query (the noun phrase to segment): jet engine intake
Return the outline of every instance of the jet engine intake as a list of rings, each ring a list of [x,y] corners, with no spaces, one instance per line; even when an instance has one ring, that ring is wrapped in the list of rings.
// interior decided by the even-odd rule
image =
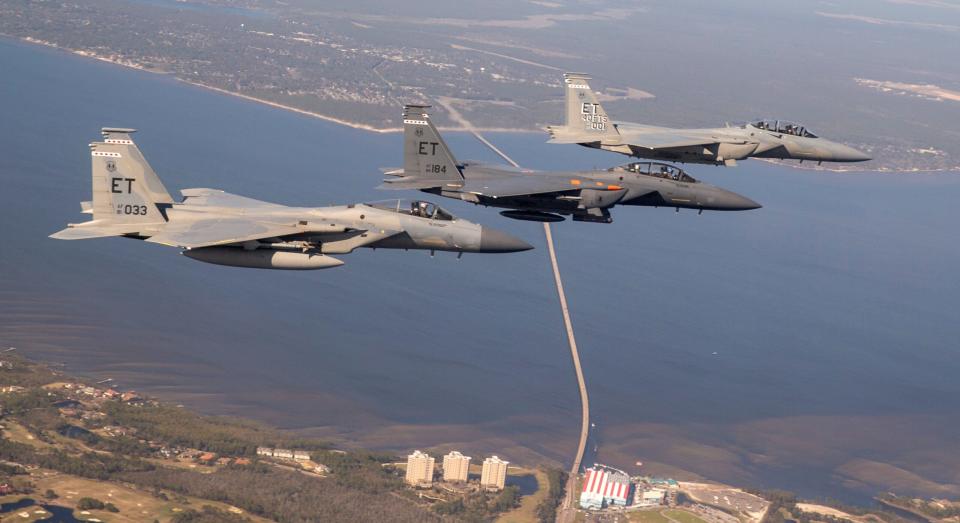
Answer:
[[[608,190],[598,189],[584,189],[580,191],[580,198],[578,208],[583,209],[589,209],[598,208],[603,209],[611,207],[619,202],[627,194],[627,189]]]
[[[738,160],[742,160],[747,158],[757,150],[759,144],[747,142],[745,143],[719,143],[716,151],[717,161]]]

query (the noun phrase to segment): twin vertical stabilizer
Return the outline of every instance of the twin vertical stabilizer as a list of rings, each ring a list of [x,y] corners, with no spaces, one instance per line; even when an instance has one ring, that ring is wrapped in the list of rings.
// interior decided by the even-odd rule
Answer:
[[[405,105],[403,114],[404,136],[404,164],[403,175],[398,179],[387,181],[387,186],[394,188],[408,188],[459,187],[463,185],[464,179],[457,161],[431,120],[427,110],[430,106],[416,105]]]
[[[584,74],[576,73],[564,73],[565,106],[565,122],[563,126],[548,126],[548,131],[551,135],[551,142],[558,143],[590,143],[594,142],[619,143],[619,133],[600,104],[595,94],[587,83],[590,77]]]
[[[91,143],[92,202],[82,202],[82,210],[93,215],[93,221],[74,225],[51,236],[60,239],[74,239],[131,234],[139,234],[165,222],[164,208],[173,204],[173,200],[161,181],[147,162],[130,136],[136,130],[116,128],[102,128],[103,141]]]

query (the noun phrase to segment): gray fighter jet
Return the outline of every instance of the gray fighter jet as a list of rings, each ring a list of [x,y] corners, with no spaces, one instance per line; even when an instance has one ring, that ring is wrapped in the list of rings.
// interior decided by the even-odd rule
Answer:
[[[500,214],[514,219],[552,222],[565,220],[563,215],[570,215],[576,221],[608,223],[612,221],[609,210],[616,204],[708,210],[747,210],[760,208],[759,204],[735,193],[699,182],[675,166],[653,162],[638,162],[601,171],[535,171],[507,166],[457,161],[432,122],[427,111],[428,106],[409,105],[404,108],[404,169],[384,171],[389,177],[381,188],[418,190],[481,205],[508,209]]]
[[[565,125],[547,127],[551,136],[550,143],[572,143],[642,158],[682,162],[735,166],[736,161],[752,157],[823,162],[858,162],[870,160],[869,156],[851,147],[821,138],[802,125],[781,120],[763,120],[736,126],[702,129],[676,129],[624,122],[611,121],[588,84],[589,76],[577,73],[566,73],[564,77],[565,95]]]
[[[336,267],[344,263],[328,254],[347,254],[360,247],[373,248],[489,253],[499,253],[529,250],[531,246],[519,239],[456,217],[431,203],[421,201],[405,204],[398,200],[380,204],[361,204],[315,208],[291,207],[260,201],[211,189],[185,189],[182,202],[175,202],[130,137],[133,129],[104,128],[104,141],[91,143],[93,199],[81,204],[82,212],[93,215],[93,220],[70,226],[50,236],[57,239],[71,240],[121,236],[181,248],[184,256],[204,262],[238,267],[303,270]]]

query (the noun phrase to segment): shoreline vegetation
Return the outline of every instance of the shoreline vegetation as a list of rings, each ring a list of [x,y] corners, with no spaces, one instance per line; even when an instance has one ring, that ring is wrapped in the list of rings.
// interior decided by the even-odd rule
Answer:
[[[381,134],[398,133],[403,129],[399,127],[381,127],[336,117],[253,96],[222,88],[173,76],[179,82],[206,90],[306,116],[355,129]],[[788,161],[765,159],[754,159],[782,166],[809,171],[856,174],[860,173],[897,174],[932,174],[960,172],[960,166],[937,169],[898,169],[881,166],[872,168],[818,165],[814,162],[800,163]],[[64,47],[49,41],[31,37],[19,37],[0,33],[1,36],[28,43],[58,50],[78,56],[149,73],[165,75],[171,74],[162,70],[149,68],[135,62],[116,59],[92,52]],[[543,129],[533,129],[494,127],[479,127],[471,130],[483,133],[541,133]],[[454,127],[441,126],[439,130],[451,132],[471,132],[466,126],[461,125]],[[440,106],[447,107],[444,103],[438,102]]]
[[[335,449],[324,441],[242,418],[204,415],[133,392],[116,390],[104,383],[71,375],[16,353],[4,352],[0,360],[0,513],[22,511],[37,516],[64,511],[111,522],[116,517],[177,523],[264,521],[447,521],[543,523],[554,521],[564,497],[565,473],[559,469],[527,465],[511,468],[505,490],[489,493],[474,483],[454,485],[438,483],[427,489],[415,489],[404,484],[405,464],[402,457],[386,452]],[[711,518],[714,509],[753,523],[956,523],[960,502],[936,499],[924,500],[881,495],[875,507],[847,506],[835,501],[803,502],[791,492],[743,489],[715,482],[681,484],[680,501],[667,512],[699,515],[695,521],[686,516],[679,523],[721,523],[729,517]],[[737,512],[717,499],[749,492],[770,503],[755,512]],[[536,488],[521,492],[522,477],[536,479]],[[650,511],[630,512],[629,521],[641,521]]]
[[[542,468],[517,468],[508,473],[507,487],[499,492],[488,492],[475,482],[451,488],[414,489],[404,484],[404,458],[385,452],[334,449],[326,442],[242,418],[204,415],[136,393],[110,388],[110,384],[76,377],[24,356],[8,352],[0,356],[0,519],[21,511],[37,516],[64,511],[103,521],[136,520],[173,522],[314,521],[489,522],[501,516],[527,523],[546,521],[539,514],[552,514],[557,500],[557,470]],[[525,476],[536,477],[536,488],[524,493],[514,482]]]

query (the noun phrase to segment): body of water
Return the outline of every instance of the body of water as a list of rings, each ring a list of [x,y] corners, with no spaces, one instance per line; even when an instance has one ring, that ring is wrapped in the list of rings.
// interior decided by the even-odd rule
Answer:
[[[121,239],[62,242],[46,238],[69,222],[84,221],[78,203],[90,194],[89,142],[98,139],[100,126],[138,127],[135,139],[170,190],[205,186],[290,205],[324,205],[384,199],[396,194],[377,191],[381,167],[401,164],[401,136],[366,133],[178,83],[171,79],[6,40],[0,42],[0,152],[0,345],[18,346],[29,356],[66,363],[68,370],[101,377],[209,412],[248,416],[352,445],[401,450],[439,445],[516,461],[570,460],[579,430],[579,402],[539,224],[504,220],[495,211],[448,200],[439,202],[455,214],[509,231],[537,245],[537,250],[512,255],[454,255],[362,250],[342,257],[345,267],[308,273],[235,269],[197,263],[166,247]],[[957,174],[921,175],[833,174],[789,169],[751,160],[734,169],[693,166],[690,174],[762,202],[764,209],[742,213],[676,213],[668,209],[617,208],[611,225],[565,222],[553,227],[591,396],[599,460],[628,469],[641,460],[648,472],[797,490],[805,495],[860,500],[880,489],[960,497],[960,317],[956,196],[960,190]],[[546,145],[541,134],[495,134],[487,137],[525,166],[537,168],[607,167],[628,161],[621,156],[569,146]],[[463,159],[496,159],[469,135],[454,133],[447,140]]]

